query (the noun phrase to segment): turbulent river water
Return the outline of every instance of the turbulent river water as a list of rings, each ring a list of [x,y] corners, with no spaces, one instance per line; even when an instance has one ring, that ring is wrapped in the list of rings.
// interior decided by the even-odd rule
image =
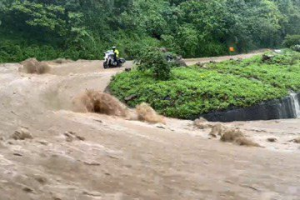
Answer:
[[[88,89],[105,90],[112,76],[123,71],[123,68],[102,70],[103,61],[79,61],[62,64],[49,63],[52,71],[48,74],[40,75],[23,74],[18,71],[19,64],[0,64],[0,200],[86,200],[129,200],[133,199],[150,200],[168,199],[177,200],[187,199],[220,200],[299,200],[300,192],[300,178],[299,173],[300,163],[299,144],[295,142],[300,135],[299,119],[222,123],[223,126],[239,128],[248,138],[259,144],[262,148],[252,148],[221,142],[219,138],[210,137],[210,128],[196,128],[193,121],[166,118],[166,125],[158,124],[151,124],[119,118],[114,116],[101,115],[93,113],[78,113],[72,111],[72,99]],[[29,138],[18,139],[17,134],[20,129],[31,134]],[[296,101],[299,97],[293,96],[295,108],[300,106]],[[228,59],[231,57],[221,57],[214,60]],[[128,68],[133,63],[127,62]],[[187,61],[192,63],[198,60]]]
[[[298,93],[292,92],[290,95],[292,99],[292,103],[294,106],[293,105],[294,110],[294,114],[296,118],[300,118],[300,101],[299,96],[300,98],[300,93],[296,94]]]

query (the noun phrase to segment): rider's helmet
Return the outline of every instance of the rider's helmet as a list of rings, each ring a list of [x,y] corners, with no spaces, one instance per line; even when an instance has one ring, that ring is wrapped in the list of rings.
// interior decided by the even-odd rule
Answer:
[[[113,46],[112,49],[115,50],[116,48],[116,46]]]

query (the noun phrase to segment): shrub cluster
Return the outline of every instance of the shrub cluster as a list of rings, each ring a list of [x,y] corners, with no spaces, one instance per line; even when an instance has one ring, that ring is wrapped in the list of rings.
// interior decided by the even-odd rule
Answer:
[[[286,36],[286,37],[283,43],[286,47],[290,48],[296,46],[296,45],[300,45],[300,35],[290,35]]]
[[[179,65],[175,61],[177,56],[175,54],[168,52],[164,49],[154,48],[150,47],[152,48],[147,48],[143,50],[140,54],[139,58],[136,60],[138,68],[136,68],[140,71],[150,71],[153,75],[155,79],[162,80],[166,80],[170,78],[171,74],[171,68]]]

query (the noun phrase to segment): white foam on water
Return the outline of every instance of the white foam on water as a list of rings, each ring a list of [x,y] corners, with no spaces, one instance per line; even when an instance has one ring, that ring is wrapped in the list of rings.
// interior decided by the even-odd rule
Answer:
[[[297,118],[300,118],[300,107],[299,100],[297,96],[297,93],[292,92],[291,94],[290,92],[290,95],[292,99],[292,103],[294,106],[294,112]]]

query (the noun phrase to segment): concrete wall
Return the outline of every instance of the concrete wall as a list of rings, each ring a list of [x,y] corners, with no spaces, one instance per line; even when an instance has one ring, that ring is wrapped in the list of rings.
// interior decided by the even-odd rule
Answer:
[[[294,108],[293,98],[290,96],[282,99],[265,102],[251,107],[229,110],[221,112],[214,112],[202,115],[201,117],[203,117],[209,121],[215,121],[226,122],[239,121],[262,120],[283,119],[296,118],[295,107]],[[297,99],[300,104],[300,93],[297,94]]]

